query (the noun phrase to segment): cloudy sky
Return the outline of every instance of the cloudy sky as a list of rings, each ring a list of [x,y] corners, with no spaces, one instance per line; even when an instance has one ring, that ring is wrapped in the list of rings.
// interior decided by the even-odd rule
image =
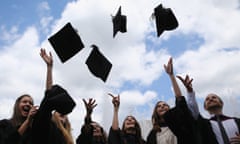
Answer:
[[[240,116],[240,74],[240,28],[240,0],[161,0],[86,0],[53,0],[49,1],[39,0],[30,1],[15,0],[1,1],[0,10],[0,69],[1,73],[0,78],[0,119],[9,118],[16,98],[22,94],[27,93],[33,96],[37,106],[43,97],[45,86],[46,66],[39,55],[40,47],[52,52],[54,60],[53,77],[54,83],[59,84],[66,88],[78,104],[69,116],[72,123],[74,136],[78,136],[85,113],[82,98],[95,98],[98,104],[94,110],[93,119],[103,125],[108,132],[112,118],[112,108],[111,99],[106,93],[120,94],[121,104],[119,113],[120,117],[120,124],[125,116],[130,114],[136,116],[139,121],[149,120],[155,103],[159,100],[164,100],[174,107],[174,97],[169,79],[162,65],[167,63],[169,57],[173,57],[174,69],[175,74],[184,76],[188,74],[194,79],[193,84],[201,112],[204,116],[208,116],[202,107],[202,103],[206,95],[211,92],[216,93],[225,100],[224,113],[234,116]],[[47,39],[55,33],[69,21],[78,32],[84,44],[85,48],[64,64],[60,60]],[[90,45],[96,44],[100,50],[111,62],[113,66],[106,82],[105,83],[91,74],[86,66],[85,61],[91,50]],[[179,22],[177,29],[170,31],[164,31],[161,36],[157,38],[155,23],[151,16],[155,7],[161,3],[167,8],[171,8]],[[122,14],[127,16],[127,33],[118,33],[114,39],[111,15],[115,15],[119,6],[122,6]],[[178,81],[185,96],[185,90]]]

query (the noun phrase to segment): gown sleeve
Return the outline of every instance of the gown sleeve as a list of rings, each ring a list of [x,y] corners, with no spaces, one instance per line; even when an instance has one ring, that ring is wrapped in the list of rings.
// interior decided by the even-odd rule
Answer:
[[[195,130],[195,124],[196,122],[192,115],[190,110],[189,110],[184,96],[182,96],[177,98],[176,99],[176,106],[171,109],[164,114],[164,119],[168,126],[177,138],[179,143],[194,143],[195,139],[195,135],[196,136],[194,132]]]

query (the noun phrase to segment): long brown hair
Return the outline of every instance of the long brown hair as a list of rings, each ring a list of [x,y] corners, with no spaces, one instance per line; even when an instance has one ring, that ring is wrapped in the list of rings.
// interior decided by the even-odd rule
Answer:
[[[11,121],[14,127],[18,127],[19,126],[23,123],[26,118],[27,117],[23,117],[21,114],[19,107],[20,102],[24,97],[28,97],[32,99],[32,101],[33,101],[32,97],[28,94],[24,94],[20,96],[16,99],[13,109],[13,113],[11,119]]]
[[[134,127],[136,131],[135,135],[137,140],[138,144],[143,144],[143,140],[144,141],[142,137],[141,128],[139,123],[134,116],[130,115],[129,115],[124,119],[122,127],[122,131],[124,135],[127,134],[126,131],[125,126],[125,122],[128,117],[130,117],[134,119],[135,123],[135,127]]]
[[[108,137],[106,132],[102,126],[98,123],[96,121],[92,121],[91,124],[96,124],[100,129],[102,135],[99,137],[95,137],[96,139],[97,140],[104,144],[107,144],[107,141]]]
[[[67,117],[65,124],[62,123],[60,119],[56,116],[56,112],[54,112],[52,118],[53,121],[56,125],[61,131],[65,139],[66,143],[67,144],[74,144],[73,138],[71,132],[72,128],[71,130],[71,125]]]
[[[162,121],[163,117],[158,115],[157,111],[158,105],[158,104],[162,102],[166,103],[163,101],[158,101],[155,106],[152,114],[152,121],[153,129],[159,131],[161,131],[160,124]],[[170,108],[169,104],[168,107]]]

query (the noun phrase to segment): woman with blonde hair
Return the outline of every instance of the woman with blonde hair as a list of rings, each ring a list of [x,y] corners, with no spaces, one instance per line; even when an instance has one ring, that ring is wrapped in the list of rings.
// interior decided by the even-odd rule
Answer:
[[[64,137],[67,144],[73,144],[72,130],[71,125],[70,123],[67,115],[64,115],[56,111],[55,111],[52,116],[52,120],[56,125],[57,128],[60,129],[60,130],[62,133]]]

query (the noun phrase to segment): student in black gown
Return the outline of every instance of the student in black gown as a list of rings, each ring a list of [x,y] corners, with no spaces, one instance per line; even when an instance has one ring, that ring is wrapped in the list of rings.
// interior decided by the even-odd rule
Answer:
[[[153,127],[149,133],[147,137],[147,144],[177,144],[178,141],[176,137],[172,131],[169,128],[166,122],[165,123],[164,115],[170,108],[170,107],[166,102],[162,101],[158,101],[155,106],[153,111],[152,118],[152,123]],[[170,58],[168,64],[166,65],[164,65],[165,70],[169,77],[172,83],[173,88],[175,96],[177,97],[182,96],[181,93],[180,89],[176,81],[175,77],[173,73],[172,60],[172,58]]]
[[[98,105],[94,102],[97,102],[93,99],[91,97],[88,101],[88,103],[84,98],[83,100],[86,110],[86,114],[84,124],[81,128],[81,130],[80,134],[77,138],[76,140],[76,144],[107,144],[107,135],[103,128],[96,122],[92,121],[91,114],[92,116],[93,109]]]
[[[36,144],[74,144],[74,141],[71,132],[71,125],[68,119],[67,114],[68,114],[72,111],[75,106],[75,104],[74,100],[73,100],[65,89],[58,85],[52,85],[52,71],[53,61],[51,53],[49,53],[49,55],[46,54],[45,49],[41,49],[41,50],[40,54],[43,59],[47,65],[47,71],[46,90],[45,95],[41,103],[38,111],[33,122],[33,143]]]
[[[199,112],[197,103],[195,97],[195,93],[192,87],[192,83],[193,79],[190,79],[188,75],[185,76],[187,77],[183,78],[180,76],[176,76],[181,80],[185,87],[187,91],[187,93],[191,99],[190,102],[188,99],[188,106],[184,97],[177,100],[177,104],[181,106],[176,106],[173,110],[164,116],[169,120],[169,125],[174,133],[176,133],[177,137],[182,139],[187,143],[192,144],[190,143],[199,144],[230,144],[240,143],[240,137],[239,132],[240,126],[240,122],[239,118],[226,116],[222,114],[223,104],[224,104],[220,97],[212,93],[208,94],[204,102],[204,107],[213,117],[217,115],[222,115],[222,122],[226,131],[228,138],[227,142],[224,142],[218,122],[213,118],[207,119],[203,117]],[[175,125],[173,119],[178,120],[180,116],[189,122],[186,123],[182,123],[178,125]],[[187,110],[188,108],[191,112],[191,114],[183,112]],[[179,115],[178,117],[175,116]]]
[[[204,108],[211,116],[211,118],[209,119],[202,117],[198,111],[198,117],[197,121],[198,127],[198,131],[200,131],[200,134],[202,139],[202,143],[217,144],[222,144],[229,143],[233,144],[236,143],[240,143],[240,137],[239,133],[240,129],[240,119],[235,117],[231,117],[224,115],[222,111],[224,103],[221,98],[217,95],[213,93],[209,93],[205,99],[204,104]],[[220,127],[218,124],[217,119],[215,119],[218,115],[220,118],[221,123],[223,124],[224,130],[227,136],[226,137],[224,142],[224,137],[221,132]],[[189,76],[187,75],[185,79],[179,76],[179,79],[183,82],[184,86]],[[194,99],[195,97],[195,93],[193,89],[192,92],[188,90],[186,86],[185,86],[187,90],[188,93],[194,95]],[[195,106],[193,103],[192,109],[198,109],[198,106],[196,102]]]
[[[195,137],[195,133],[193,136],[194,124],[194,117],[192,114],[191,110],[189,110],[189,107],[186,101],[185,100],[184,96],[182,96],[182,94],[177,82],[173,71],[173,67],[172,58],[170,58],[167,65],[164,65],[165,70],[169,76],[173,87],[176,101],[175,107],[174,107],[170,109],[163,115],[163,119],[164,119],[166,124],[168,127],[174,134],[177,138],[177,143],[180,144],[198,144],[196,143],[195,142],[196,138]]]
[[[182,96],[176,97],[176,106],[167,111],[164,116],[165,122],[166,122],[168,126],[177,137],[178,140],[178,144],[182,143],[183,144],[218,144],[211,129],[207,124],[208,122],[204,119],[202,117],[199,113],[199,111],[195,97],[195,93],[192,88],[192,83],[193,79],[190,79],[188,75],[185,78],[185,79],[180,76],[176,76],[182,81],[188,93],[187,94],[187,101],[186,101],[184,96]]]
[[[232,117],[224,115],[222,111],[224,103],[219,96],[213,93],[210,93],[210,95],[209,93],[205,99],[204,104],[205,111],[206,109],[211,116],[211,117],[208,121],[219,144],[224,143],[240,143],[240,133],[239,135],[240,129],[240,119],[235,117]],[[226,135],[226,140],[224,140],[224,136],[222,136],[220,128],[216,119],[213,118],[217,117],[219,116],[220,118],[220,120],[223,125],[225,131],[227,136]]]
[[[24,94],[17,98],[14,105],[12,117],[9,119],[4,119],[0,121],[0,144],[30,144],[31,142],[31,129],[33,118],[37,111],[37,106],[34,106],[33,99],[30,95],[26,94]]]
[[[120,96],[115,96],[109,93],[109,94],[112,98],[113,107],[114,109],[112,125],[109,132],[108,141],[109,144],[144,144],[146,143],[141,134],[141,128],[138,122],[135,117],[130,115],[126,117],[124,121],[123,122],[121,130],[119,127],[118,113],[120,104]]]
[[[163,116],[170,108],[170,107],[166,102],[162,101],[158,101],[155,106],[153,111],[152,118],[152,128],[148,134],[147,139],[147,144],[162,144],[160,143],[169,144],[177,144],[177,139],[175,135],[173,133],[168,127],[163,117]]]

